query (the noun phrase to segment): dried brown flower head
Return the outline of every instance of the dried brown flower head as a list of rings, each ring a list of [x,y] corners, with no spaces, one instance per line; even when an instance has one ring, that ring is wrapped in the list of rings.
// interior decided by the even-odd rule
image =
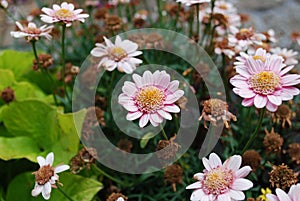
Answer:
[[[143,28],[144,27],[146,22],[143,18],[137,17],[136,17],[131,21],[133,22],[133,26],[138,29],[139,28]]]
[[[172,164],[172,165],[166,167],[165,169],[164,176],[165,182],[166,182],[172,185],[174,192],[176,192],[176,185],[177,183],[180,184],[182,183],[183,173],[183,171],[180,165],[176,164]]]
[[[249,15],[244,13],[240,13],[239,15],[242,23],[245,23],[249,21],[250,17]]]
[[[300,39],[300,32],[297,32],[295,31],[291,33],[291,37],[292,41],[299,41]]]
[[[298,173],[296,173],[286,165],[284,164],[282,164],[278,166],[273,165],[272,170],[269,174],[270,178],[270,182],[272,187],[280,188],[284,190],[291,187],[292,185],[297,183],[298,182],[297,175],[298,177]]]
[[[176,17],[178,12],[179,6],[178,4],[171,3],[167,3],[165,7],[165,9],[171,17]],[[190,16],[190,12],[187,11],[183,8],[185,7],[180,6],[179,14],[178,19],[180,22],[184,22],[187,21]]]
[[[250,38],[254,35],[254,30],[252,29],[242,28],[244,29],[240,29],[238,33],[236,33],[235,37],[237,38],[235,39],[242,40],[246,40]]]
[[[54,61],[53,57],[49,54],[40,54],[38,55],[40,66],[45,69],[51,66],[54,62]],[[35,71],[39,69],[38,63],[37,62],[35,58],[33,61],[33,70],[35,70]]]
[[[295,164],[300,164],[300,143],[291,143],[293,144],[289,144],[287,152],[291,158],[292,161],[295,162],[297,163]]]
[[[39,168],[39,170],[32,173],[33,174],[35,175],[35,179],[36,181],[39,185],[43,185],[48,182],[51,178],[53,175],[54,177],[54,167],[53,167],[49,164],[50,165],[46,165]]]
[[[175,158],[178,151],[180,147],[180,145],[173,141],[176,139],[176,135],[175,135],[169,140],[160,140],[157,145],[156,149],[157,153],[156,151],[157,158],[163,161],[163,162],[167,162]]]
[[[96,149],[92,148],[87,148],[85,147],[81,149],[78,154],[71,159],[71,166],[70,171],[74,174],[75,174],[79,173],[82,169],[86,168],[89,170],[91,166],[91,164],[93,164],[97,158],[98,158]]]
[[[221,25],[225,27],[225,28],[228,27],[228,20],[226,16],[220,13],[215,13],[212,15],[213,23],[217,26]]]
[[[105,200],[108,201],[118,201],[118,198],[122,198],[125,200],[123,201],[128,201],[128,198],[124,195],[120,193],[113,193]]]
[[[128,39],[136,43],[137,43],[140,48],[144,48],[148,49],[155,48],[161,48],[165,47],[165,46],[162,35],[158,34],[160,33],[152,32],[154,33],[144,34],[133,34],[128,37]]]
[[[105,19],[105,30],[109,32],[114,32],[118,31],[122,29],[122,19],[120,17],[113,15],[111,16],[107,16]]]
[[[279,134],[274,132],[274,128],[272,128],[272,129],[269,133],[267,129],[265,129],[265,131],[266,135],[265,135],[263,143],[265,146],[267,152],[270,153],[275,153],[277,154],[281,152],[281,149],[284,141],[283,139]]]
[[[106,19],[106,18],[108,15],[108,9],[105,7],[101,7],[103,8],[98,8],[95,12],[94,17],[95,19],[102,20]]]
[[[227,129],[228,128],[229,128],[228,120],[230,122],[231,118],[233,121],[237,121],[236,116],[229,112],[228,108],[228,104],[226,102],[219,99],[210,99],[205,101],[204,100],[203,106],[202,113],[199,119],[199,121],[201,121],[203,117],[204,121],[204,127],[207,128],[206,121],[207,121],[211,122],[215,127],[221,119]]]
[[[5,103],[9,103],[15,100],[15,94],[13,89],[9,87],[7,87],[3,89],[0,95],[3,100]]]
[[[71,63],[69,62],[65,64],[65,75],[64,82],[66,83],[70,83],[73,79],[75,76],[76,75],[78,74],[79,70],[80,70],[78,66],[75,66]],[[57,78],[60,82],[62,79],[62,73],[60,70],[57,74]]]
[[[288,105],[283,104],[279,106],[276,112],[272,113],[272,116],[273,122],[280,123],[278,122],[282,122],[281,126],[283,127],[281,128],[285,128],[286,122],[290,128],[291,126],[292,128],[292,124],[291,120],[293,116],[292,113],[292,112]]]
[[[31,10],[29,14],[29,16],[35,17],[39,17],[42,13],[41,9],[39,8],[35,8]]]
[[[126,153],[130,153],[133,147],[133,145],[131,141],[127,139],[120,139],[117,144],[117,147],[122,151]]]
[[[260,155],[257,151],[253,150],[247,150],[247,152],[246,150],[242,156],[242,166],[244,166],[249,165],[252,169],[254,173],[256,170],[260,165],[262,159]]]

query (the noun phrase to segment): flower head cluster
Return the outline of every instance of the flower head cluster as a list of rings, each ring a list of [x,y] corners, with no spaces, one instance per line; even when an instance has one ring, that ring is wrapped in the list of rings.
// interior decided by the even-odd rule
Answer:
[[[298,64],[298,60],[294,57],[299,53],[296,51],[286,49],[288,48],[283,48],[277,47],[276,48],[272,48],[270,51],[274,54],[277,54],[278,56],[282,56],[282,57],[284,60],[284,64],[288,65],[287,66],[291,65],[295,65]]]
[[[194,175],[194,178],[198,180],[198,181],[186,187],[188,189],[196,189],[191,196],[191,201],[200,201],[204,200],[208,201],[231,200],[244,200],[245,196],[242,191],[250,189],[254,184],[249,180],[244,178],[251,172],[251,168],[249,166],[245,166],[240,169],[242,161],[242,157],[238,155],[234,155],[228,159],[222,164],[221,159],[215,153],[211,153],[208,160],[205,156],[202,160],[205,169],[203,173],[198,173]]]
[[[35,186],[33,190],[32,191],[32,196],[38,196],[41,192],[43,197],[43,198],[47,200],[50,198],[51,189],[52,187],[56,187],[56,183],[58,182],[59,178],[60,177],[56,174],[62,172],[71,168],[67,165],[61,165],[54,167],[52,166],[54,159],[54,154],[51,152],[44,158],[40,156],[37,157],[37,160],[40,166],[39,170],[33,173],[35,176]]]
[[[160,71],[156,70],[153,74],[149,71],[145,71],[142,77],[137,74],[133,74],[133,81],[135,82],[126,81],[122,89],[123,93],[120,94],[118,98],[119,102],[125,109],[129,111],[126,117],[127,120],[134,120],[140,118],[139,123],[139,127],[144,127],[150,121],[153,126],[157,126],[162,123],[164,118],[169,120],[173,119],[170,113],[176,113],[180,112],[180,109],[175,103],[179,98],[183,96],[184,91],[178,89],[179,85],[179,80],[170,81],[170,75],[164,71]]]
[[[40,27],[37,27],[35,23],[31,22],[29,22],[27,26],[23,26],[20,22],[16,22],[17,28],[18,26],[19,31],[13,31],[10,33],[12,37],[17,38],[27,38],[25,39],[29,42],[31,41],[35,41],[39,40],[40,37],[44,37],[50,40],[52,38],[50,34],[52,30],[53,26],[48,26],[44,25]]]
[[[266,196],[268,200],[269,201],[299,201],[300,199],[299,194],[300,196],[300,184],[296,184],[291,186],[288,193],[279,188],[276,189],[276,195],[272,194],[267,194]]]
[[[139,46],[135,43],[129,40],[121,40],[120,36],[117,36],[114,44],[108,39],[105,36],[104,38],[106,46],[102,44],[96,42],[96,46],[93,50],[92,48],[91,54],[96,57],[100,57],[102,59],[99,63],[98,67],[105,67],[103,68],[109,71],[113,71],[116,67],[120,72],[124,72],[129,74],[133,72],[136,68],[137,65],[142,63],[142,60],[133,57],[143,54],[142,53],[141,51],[137,51],[138,47]]]
[[[230,79],[230,82],[234,87],[233,91],[244,99],[242,103],[243,106],[250,106],[255,105],[256,108],[261,108],[266,107],[269,111],[274,112],[277,110],[278,106],[282,104],[282,101],[291,100],[294,96],[299,94],[299,89],[292,87],[300,83],[300,75],[294,74],[287,74],[294,66],[285,67],[282,57],[275,55],[258,55],[258,52],[263,52],[262,49],[258,49],[255,56],[245,56],[243,61],[239,62],[236,68],[237,75]]]
[[[47,23],[51,23],[60,22],[64,23],[68,27],[69,27],[73,24],[71,23],[75,21],[85,22],[85,18],[89,17],[89,15],[87,14],[81,14],[83,10],[81,9],[75,9],[74,5],[71,3],[63,2],[60,6],[56,4],[55,3],[52,7],[52,9],[48,8],[42,8],[42,12],[46,13],[41,15],[41,20]]]

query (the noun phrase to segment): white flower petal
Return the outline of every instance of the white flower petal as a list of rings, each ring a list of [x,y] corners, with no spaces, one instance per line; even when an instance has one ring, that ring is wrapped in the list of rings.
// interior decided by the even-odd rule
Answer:
[[[42,191],[43,190],[43,186],[41,185],[35,184],[35,186],[31,193],[31,195],[35,197],[39,195]]]
[[[214,153],[211,153],[209,156],[209,163],[211,168],[215,168],[222,165],[222,162],[218,155]]]
[[[148,122],[149,122],[150,116],[149,114],[145,114],[140,118],[139,123],[139,125],[141,128],[145,127]]]
[[[46,161],[45,158],[44,158],[40,156],[38,156],[37,159],[38,163],[40,166],[41,167],[46,165]]]
[[[229,192],[230,197],[234,200],[244,200],[245,199],[245,195],[242,191],[238,191],[230,189]]]
[[[250,180],[242,178],[237,178],[239,179],[236,179],[233,183],[231,187],[234,190],[241,190],[239,191],[247,190],[253,187],[253,183]]]
[[[243,158],[239,155],[236,155],[232,156],[225,161],[224,164],[225,167],[233,170],[234,172],[238,170],[241,165],[242,159]]]
[[[143,115],[143,113],[139,111],[135,111],[137,112],[131,112],[127,114],[126,119],[130,121],[135,120],[139,118]]]
[[[52,166],[54,160],[54,156],[53,152],[51,152],[46,156],[45,165],[49,165]]]
[[[69,165],[60,165],[56,167],[55,168],[54,173],[59,173],[67,170],[71,168],[70,167]]]
[[[202,186],[200,182],[198,182],[200,181],[196,182],[187,186],[186,189],[195,189],[203,187]]]

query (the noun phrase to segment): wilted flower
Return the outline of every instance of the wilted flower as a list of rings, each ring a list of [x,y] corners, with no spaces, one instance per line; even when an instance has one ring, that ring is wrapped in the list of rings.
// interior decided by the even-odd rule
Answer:
[[[300,164],[300,143],[291,143],[293,144],[289,144],[287,152],[289,155],[292,161],[296,162],[296,164]]]
[[[300,32],[293,32],[292,31],[291,36],[292,41],[297,42],[299,46],[300,44]]]
[[[106,16],[105,21],[105,30],[108,32],[114,32],[118,31],[122,29],[122,19],[120,17],[113,15],[108,15],[110,16]]]
[[[142,77],[137,74],[133,74],[133,81],[135,82],[126,81],[122,89],[123,93],[119,95],[118,99],[119,103],[129,112],[125,118],[130,121],[140,118],[139,125],[142,129],[142,127],[146,126],[149,121],[155,127],[162,123],[164,118],[171,121],[172,117],[170,113],[180,113],[180,108],[174,104],[179,98],[183,96],[184,91],[178,89],[179,85],[179,80],[170,81],[170,75],[164,71],[160,71],[156,70],[153,74],[149,71],[145,71]]]
[[[260,166],[262,158],[261,157],[259,153],[255,150],[248,150],[244,152],[242,156],[242,166],[249,165],[252,169],[254,173],[259,166]]]
[[[235,121],[237,120],[235,115],[232,114],[228,109],[228,105],[226,102],[219,99],[211,99],[204,101],[203,106],[202,113],[199,119],[200,122],[203,117],[204,119],[204,127],[207,128],[206,124],[206,120],[207,121],[211,122],[215,127],[219,121],[221,120],[224,124],[226,128],[229,128],[228,120],[229,122],[232,118],[234,122]]]
[[[45,69],[46,69],[51,66],[54,62],[53,57],[49,54],[40,54],[38,55],[40,66]],[[33,68],[34,70],[38,70],[39,68],[38,63],[36,59],[34,59],[33,64]]]
[[[276,195],[270,194],[265,195],[267,196],[268,201],[299,201],[300,189],[300,184],[296,184],[291,186],[288,193],[279,188],[276,189]]]
[[[176,2],[179,2],[187,6],[190,6],[194,4],[198,4],[207,3],[211,2],[211,0],[176,0]]]
[[[226,55],[230,59],[234,57],[236,53],[235,52],[234,46],[232,46],[230,45],[228,39],[226,38],[221,39],[223,40],[219,40],[215,41],[215,50],[214,50],[216,54],[222,54]]]
[[[127,139],[120,139],[117,144],[117,147],[122,151],[125,153],[130,153],[133,147],[133,145],[131,141]]]
[[[291,74],[285,75],[294,67],[292,66],[285,67],[285,66],[281,57],[276,55],[272,55],[263,62],[264,58],[248,57],[245,61],[245,65],[240,65],[236,66],[237,75],[230,79],[230,83],[235,87],[233,91],[244,99],[242,103],[243,106],[251,106],[253,105],[257,108],[261,108],[266,107],[269,111],[274,112],[277,110],[278,106],[282,104],[282,101],[291,100],[293,96],[299,94],[299,89],[293,86],[300,83],[300,75],[295,74]]]
[[[297,183],[298,181],[297,176],[298,178],[298,173],[296,173],[286,165],[284,164],[277,166],[273,165],[272,170],[269,174],[270,178],[269,180],[271,184],[272,187],[280,188],[284,190],[287,188],[288,188]]]
[[[279,123],[280,121],[282,122],[281,126],[283,127],[281,128],[285,128],[285,124],[287,123],[289,127],[292,127],[292,123],[291,121],[293,114],[292,116],[292,112],[288,105],[283,104],[279,106],[276,112],[272,113],[272,116],[273,122]]]
[[[242,157],[238,155],[235,155],[226,160],[222,165],[220,158],[215,153],[211,153],[208,160],[205,156],[202,160],[205,169],[203,173],[198,173],[194,175],[194,178],[198,180],[197,182],[190,185],[185,188],[188,189],[196,189],[191,196],[191,201],[198,201],[205,200],[209,201],[226,200],[244,200],[245,196],[242,191],[250,189],[254,184],[249,180],[244,178],[251,172],[251,168],[249,166],[245,166],[240,169],[242,161]]]
[[[262,193],[259,197],[258,196],[259,200],[264,201],[268,201],[267,197],[266,196],[267,194],[271,194],[272,192],[269,188],[263,189],[265,188],[261,188],[261,193]]]
[[[159,141],[156,148],[156,152],[157,158],[161,160],[161,162],[165,163],[170,161],[174,159],[175,158],[177,153],[180,148],[180,145],[173,141],[176,139],[176,135],[172,137],[171,136],[170,140],[159,140]]]
[[[288,65],[287,66],[291,65],[295,65],[298,64],[298,60],[294,57],[299,53],[296,51],[291,50],[293,49],[287,50],[289,49],[285,48],[275,47],[277,48],[272,48],[270,51],[275,54],[282,57],[284,60],[284,64]]]
[[[14,31],[10,32],[11,36],[15,38],[26,38],[27,42],[39,40],[40,37],[44,37],[50,40],[52,38],[50,34],[52,30],[53,26],[46,27],[48,26],[44,25],[38,28],[35,23],[31,22],[29,22],[27,26],[23,26],[20,22],[16,22],[16,24],[19,29],[19,31]]]
[[[41,20],[47,23],[51,23],[60,22],[64,23],[68,27],[69,27],[73,24],[71,23],[75,21],[85,22],[85,18],[89,17],[89,15],[87,14],[79,14],[83,11],[82,9],[78,9],[74,10],[75,9],[74,4],[65,2],[63,2],[60,6],[56,4],[55,4],[51,7],[54,9],[46,8],[42,8],[42,12],[46,13],[41,15]]]
[[[94,18],[100,20],[106,19],[106,18],[108,15],[108,9],[106,7],[103,7],[99,8],[95,11]]]
[[[13,89],[9,87],[4,88],[2,91],[1,90],[0,96],[5,103],[9,103],[13,101],[14,101],[15,97],[15,93]]]
[[[265,145],[267,153],[276,153],[276,154],[280,153],[284,140],[283,139],[279,134],[274,132],[274,128],[272,128],[272,130],[270,132],[265,129],[265,131],[266,135],[265,135],[263,143]]]
[[[113,193],[105,200],[108,201],[126,201],[129,199],[127,197],[120,193]]]
[[[172,164],[172,165],[166,167],[164,172],[164,176],[165,182],[170,183],[172,185],[174,193],[175,191],[176,193],[176,185],[177,183],[181,184],[182,182],[183,175],[183,171],[180,165],[176,164]]]
[[[38,196],[41,192],[43,197],[43,198],[47,200],[50,198],[51,188],[53,187],[57,189],[56,184],[59,180],[59,176],[56,174],[62,172],[71,168],[67,165],[61,165],[54,167],[52,167],[52,166],[54,159],[54,154],[51,152],[44,158],[40,156],[37,157],[37,160],[40,166],[39,170],[33,173],[35,176],[35,186],[33,190],[32,191],[32,196]]]
[[[70,171],[75,174],[76,174],[82,170],[82,169],[86,168],[89,170],[91,166],[95,161],[95,159],[99,158],[98,157],[97,152],[98,151],[94,148],[83,147],[78,153],[78,154],[71,159],[71,166]]]
[[[120,36],[117,36],[114,44],[108,39],[105,36],[104,38],[106,45],[106,46],[102,44],[98,43],[96,43],[96,47],[92,49],[91,54],[96,57],[101,57],[101,60],[98,65],[98,68],[103,67],[109,71],[113,71],[116,67],[121,72],[129,73],[129,74],[133,72],[136,68],[137,65],[142,63],[142,60],[133,57],[143,54],[142,53],[141,51],[137,51],[138,47],[139,46],[135,43],[128,40],[121,40]]]

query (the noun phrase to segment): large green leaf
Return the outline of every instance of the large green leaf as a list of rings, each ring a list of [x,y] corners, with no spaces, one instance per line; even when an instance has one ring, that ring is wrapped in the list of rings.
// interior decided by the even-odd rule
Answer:
[[[79,139],[80,127],[85,117],[86,111],[82,110],[75,113],[67,114],[63,114],[60,109],[38,100],[26,100],[22,101],[16,101],[11,103],[2,110],[2,117],[4,125],[11,137],[27,137],[33,140],[41,151],[37,151],[35,156],[41,155],[44,156],[50,152],[54,152],[57,163],[67,162],[78,152]],[[79,130],[77,132],[74,120],[74,115],[76,118]],[[7,157],[4,159],[14,159],[14,157]],[[22,150],[22,146],[14,148]],[[33,161],[37,159],[30,157],[29,159]]]
[[[69,173],[62,173],[59,178],[61,183],[63,183],[63,187],[61,187],[64,192],[68,195],[75,201],[90,201],[95,195],[98,191],[102,189],[102,183],[99,182],[92,179],[89,179],[78,175],[74,175]],[[23,173],[12,180],[8,187],[6,201],[14,201],[18,200],[27,201],[40,201],[44,200],[41,194],[36,198],[31,196],[31,191],[34,186],[34,176],[30,173]],[[52,201],[69,201],[56,189],[52,189],[51,196],[49,200]]]
[[[37,155],[40,151],[35,141],[28,137],[15,137],[11,138],[5,137],[0,137],[0,150],[6,150],[0,152],[0,158],[4,160],[9,160],[13,158],[16,159],[22,158],[26,158],[30,160],[36,160]]]
[[[13,85],[14,81],[15,83],[15,78],[13,72],[11,70],[5,69],[0,69],[0,92],[3,88]]]

